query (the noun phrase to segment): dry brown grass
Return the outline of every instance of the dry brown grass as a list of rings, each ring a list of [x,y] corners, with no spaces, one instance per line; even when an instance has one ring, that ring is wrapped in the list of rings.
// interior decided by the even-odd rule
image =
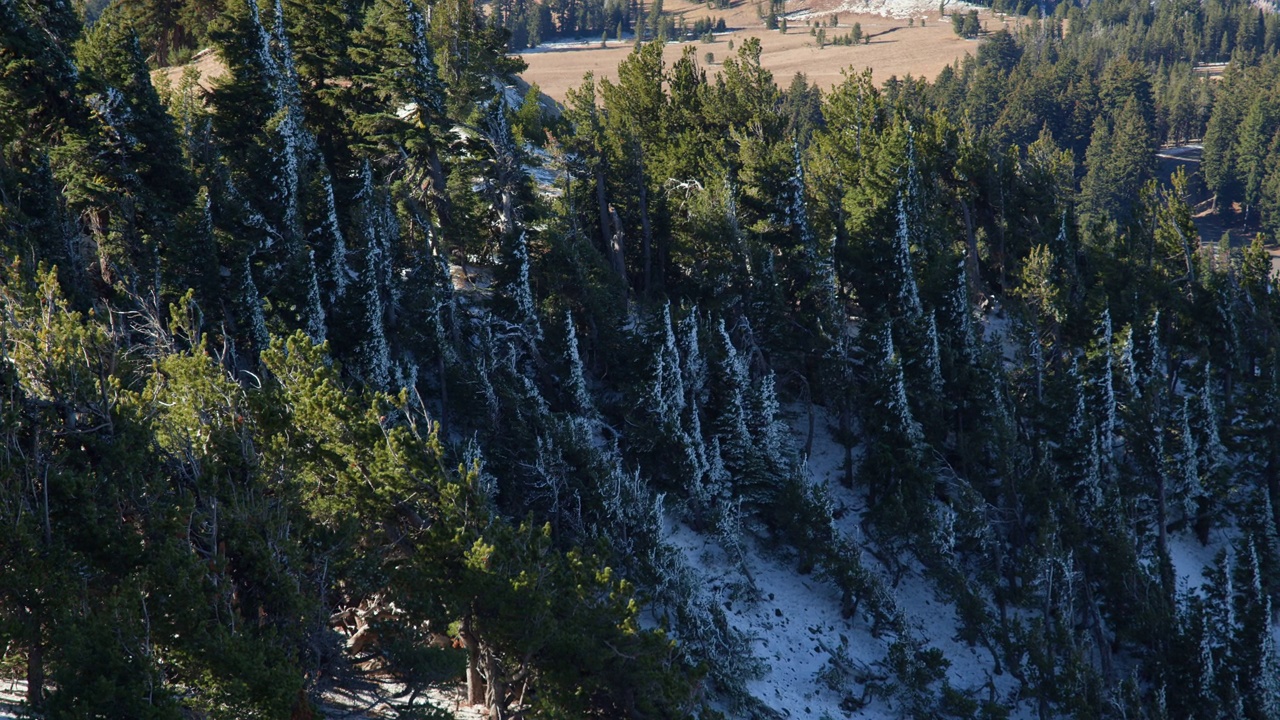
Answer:
[[[226,68],[215,50],[208,48],[196,54],[188,64],[163,68],[152,72],[152,82],[158,84],[166,83],[171,87],[178,87],[184,73],[189,68],[195,70],[199,75],[197,82],[206,91],[211,90],[213,81],[225,74]]]
[[[828,39],[848,33],[855,22],[860,23],[864,33],[872,36],[869,44],[854,46],[828,46],[820,49],[803,20],[792,20],[787,34],[768,30],[757,16],[754,4],[743,2],[736,7],[721,11],[708,10],[706,5],[677,0],[666,4],[666,10],[684,15],[690,27],[697,18],[724,18],[732,33],[716,35],[716,42],[668,43],[663,54],[668,65],[679,58],[685,47],[694,46],[698,63],[703,66],[705,53],[714,52],[715,62],[705,68],[710,76],[718,73],[722,60],[733,55],[746,37],[759,37],[762,45],[762,64],[774,73],[775,81],[784,88],[796,72],[803,72],[811,82],[825,89],[841,82],[845,68],[858,72],[869,67],[877,85],[894,76],[935,77],[940,70],[976,48],[976,41],[963,40],[954,34],[949,18],[939,20],[936,9],[925,17],[924,28],[916,17],[914,27],[908,27],[908,20],[840,12],[837,28],[825,28]],[[567,88],[580,85],[585,73],[592,70],[597,78],[617,79],[617,65],[631,52],[632,44],[610,40],[603,49],[597,41],[583,46],[542,48],[522,54],[529,67],[521,76],[530,83],[536,82],[544,93],[562,102]],[[982,19],[991,31],[1001,27],[1002,20],[983,11]],[[733,40],[735,50],[728,50],[728,41]]]

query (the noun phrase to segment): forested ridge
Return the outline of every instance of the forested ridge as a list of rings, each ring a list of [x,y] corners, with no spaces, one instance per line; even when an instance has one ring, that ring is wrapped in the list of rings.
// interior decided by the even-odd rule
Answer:
[[[315,718],[326,690],[376,681],[405,689],[392,703],[400,717],[448,717],[419,702],[427,688],[459,684],[495,718],[797,717],[807,711],[752,694],[769,661],[726,611],[764,601],[751,569],[764,556],[838,596],[844,625],[816,641],[828,659],[812,683],[845,716],[992,718],[1280,718],[1274,602],[1280,586],[1280,302],[1266,245],[1280,227],[1280,15],[1237,0],[1109,0],[1041,6],[931,81],[851,75],[828,92],[798,76],[779,86],[749,40],[710,79],[691,51],[667,67],[659,42],[639,43],[614,82],[587,77],[556,112],[516,89],[507,10],[459,0],[131,0],[80,8],[59,0],[0,0],[0,678],[26,679],[26,714],[50,718]],[[987,682],[962,685],[948,672],[954,661],[919,630],[897,591],[904,576],[923,577],[963,643],[981,651]],[[741,578],[715,594],[674,532],[704,536]],[[156,84],[152,71],[209,44],[228,71],[207,90],[192,73]],[[1159,146],[1203,141],[1200,172],[1156,177]],[[1202,240],[1188,199],[1211,193],[1214,213],[1246,231]],[[816,436],[834,438],[845,460],[831,485],[809,471]],[[1204,582],[1177,569],[1178,547],[1212,547]],[[1202,65],[1227,62],[1219,80]]]

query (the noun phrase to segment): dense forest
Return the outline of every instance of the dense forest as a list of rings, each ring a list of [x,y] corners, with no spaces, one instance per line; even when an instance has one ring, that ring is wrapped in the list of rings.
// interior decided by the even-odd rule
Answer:
[[[975,52],[931,81],[851,75],[828,92],[798,76],[779,85],[749,40],[710,77],[691,51],[667,67],[659,42],[639,43],[612,81],[587,77],[556,112],[516,89],[508,2],[478,8],[469,0],[126,0],[84,8],[59,0],[0,0],[0,676],[26,678],[26,713],[43,718],[314,718],[325,689],[374,679],[400,684],[399,717],[448,717],[418,702],[428,688],[459,684],[495,718],[785,717],[797,714],[749,691],[765,664],[671,536],[673,526],[704,536],[743,570],[732,603],[760,602],[746,557],[764,552],[839,595],[845,627],[822,642],[832,657],[817,678],[846,712],[917,718],[1280,718],[1280,662],[1274,629],[1280,570],[1280,302],[1266,243],[1280,231],[1280,16],[1240,0],[1100,0],[1033,8],[1016,30],[985,34]],[[949,658],[909,622],[895,591],[904,574],[920,574],[1011,691],[952,683]],[[566,31],[630,24],[639,7],[539,2],[537,13]],[[173,83],[151,73],[208,45],[228,70],[208,88],[189,72]],[[1201,239],[1188,198],[1198,190],[1249,232]],[[1203,584],[1178,578],[1172,545],[1185,540],[1218,548]],[[842,447],[841,475],[829,486],[809,474],[816,424]],[[1201,171],[1157,176],[1158,147],[1203,139]],[[845,658],[868,637],[887,648],[871,665]]]

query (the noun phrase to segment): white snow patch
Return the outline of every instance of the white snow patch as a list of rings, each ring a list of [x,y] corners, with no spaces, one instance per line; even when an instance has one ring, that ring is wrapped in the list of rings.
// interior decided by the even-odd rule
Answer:
[[[370,683],[361,689],[331,688],[321,693],[320,717],[349,720],[368,720],[399,717],[390,700],[394,699],[401,702],[407,699],[406,687],[390,681]],[[416,707],[436,707],[451,713],[458,720],[482,720],[488,716],[483,706],[466,705],[464,688],[460,685],[431,689],[417,697],[414,703]],[[27,683],[19,678],[0,678],[0,720],[16,720],[28,716],[24,711],[27,689]]]
[[[879,15],[883,17],[899,19],[924,17],[933,23],[938,15],[939,3],[928,0],[845,0],[836,7],[817,11],[807,10],[786,14],[788,18],[803,19],[813,17],[823,17],[835,14]],[[970,9],[980,9],[979,6],[960,0],[947,0],[945,8],[948,14],[966,12]]]
[[[905,560],[908,570],[891,593],[917,637],[924,639],[929,646],[940,649],[950,663],[946,677],[954,688],[965,692],[985,688],[977,697],[986,698],[992,692],[1011,706],[1019,683],[1011,674],[993,675],[994,659],[986,648],[959,640],[960,624],[954,606],[937,596],[932,583],[924,575],[924,569],[916,560]],[[836,508],[847,508],[847,513],[836,525],[861,545],[866,542],[861,533],[862,515],[866,508],[866,497],[856,487],[849,489],[838,483],[844,472],[844,448],[832,438],[831,429],[837,422],[822,406],[814,406],[814,433],[809,465],[810,474],[816,483],[826,483]],[[789,405],[784,410],[792,417],[796,443],[802,446],[808,435],[808,409],[801,405]],[[880,573],[889,585],[888,570],[871,556],[864,554],[863,561],[871,569]],[[1031,717],[1030,709],[1019,707],[1012,710],[1011,718]],[[860,462],[861,451],[860,447],[854,449],[855,464]]]
[[[23,705],[26,699],[27,685],[25,681],[17,678],[5,678],[0,680],[0,720],[16,720],[20,717],[27,717],[23,712]]]
[[[840,634],[850,638],[849,653],[852,658],[868,665],[884,657],[884,644],[852,630],[841,615],[838,592],[828,583],[813,576],[800,576],[789,563],[763,555],[755,542],[743,542],[748,551],[744,562],[749,576],[729,560],[717,543],[679,523],[670,523],[666,539],[702,576],[709,593],[720,600],[731,626],[749,638],[754,654],[768,665],[763,676],[747,683],[750,694],[785,717],[844,717],[846,713],[839,707],[841,696],[818,682],[816,676],[830,658],[828,650],[840,647]],[[875,718],[891,716],[864,712],[859,717]]]
[[[321,717],[334,720],[369,720],[402,717],[391,700],[402,705],[408,698],[406,687],[392,681],[382,681],[359,689],[333,688],[322,693],[320,711]],[[489,716],[484,705],[470,705],[466,703],[465,688],[461,685],[430,689],[414,699],[413,706],[419,708],[433,707],[444,710],[458,720],[483,720]]]
[[[983,314],[980,321],[983,341],[988,344],[994,341],[998,341],[1002,350],[1002,358],[1006,365],[1010,365],[1016,362],[1018,354],[1018,348],[1011,316],[1002,308],[997,306]]]
[[[666,541],[683,555],[724,609],[730,625],[750,639],[754,654],[768,665],[763,676],[747,683],[749,693],[785,718],[898,718],[902,712],[888,700],[869,696],[867,705],[851,712],[840,705],[848,696],[861,703],[865,687],[854,680],[836,692],[818,677],[834,653],[843,655],[845,665],[881,678],[889,673],[882,663],[895,636],[874,637],[863,620],[843,617],[839,592],[830,582],[815,575],[799,575],[792,560],[764,549],[754,538],[744,537],[745,556],[741,564],[732,561],[718,542],[668,518],[664,528]],[[1011,719],[1032,718],[1031,709],[1014,704],[1019,682],[1009,674],[992,675],[993,660],[988,650],[958,640],[959,624],[954,607],[938,598],[918,562],[903,560],[909,568],[892,592],[914,636],[943,651],[948,662],[947,681],[955,688],[1012,708]],[[802,450],[809,444],[808,471],[812,483],[826,485],[840,518],[836,526],[862,546],[861,525],[866,496],[839,483],[845,472],[845,448],[833,439],[830,428],[836,423],[823,407],[813,406],[811,444],[809,406],[793,403],[782,408],[791,425],[793,446]],[[862,560],[888,584],[888,570],[868,554]],[[862,449],[854,448],[855,464]]]
[[[1206,571],[1211,568],[1218,553],[1229,548],[1233,537],[1223,530],[1215,529],[1209,533],[1209,543],[1202,545],[1192,532],[1184,531],[1172,533],[1167,537],[1170,556],[1173,565],[1177,588],[1181,592],[1190,592],[1202,594],[1202,586],[1208,581]]]
[[[560,197],[564,192],[560,186],[563,176],[552,167],[555,161],[551,154],[544,149],[530,143],[525,143],[524,151],[529,160],[524,166],[525,172],[531,176],[538,192],[545,197]]]

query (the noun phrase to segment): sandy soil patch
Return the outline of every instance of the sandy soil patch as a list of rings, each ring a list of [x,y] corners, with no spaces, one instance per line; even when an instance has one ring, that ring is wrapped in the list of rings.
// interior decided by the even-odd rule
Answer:
[[[189,67],[199,73],[198,85],[206,91],[212,91],[212,82],[226,73],[226,68],[214,48],[207,48],[195,54],[190,62],[186,65],[166,67],[152,72],[152,83],[159,85],[167,82],[169,87],[178,87],[184,73]]]

